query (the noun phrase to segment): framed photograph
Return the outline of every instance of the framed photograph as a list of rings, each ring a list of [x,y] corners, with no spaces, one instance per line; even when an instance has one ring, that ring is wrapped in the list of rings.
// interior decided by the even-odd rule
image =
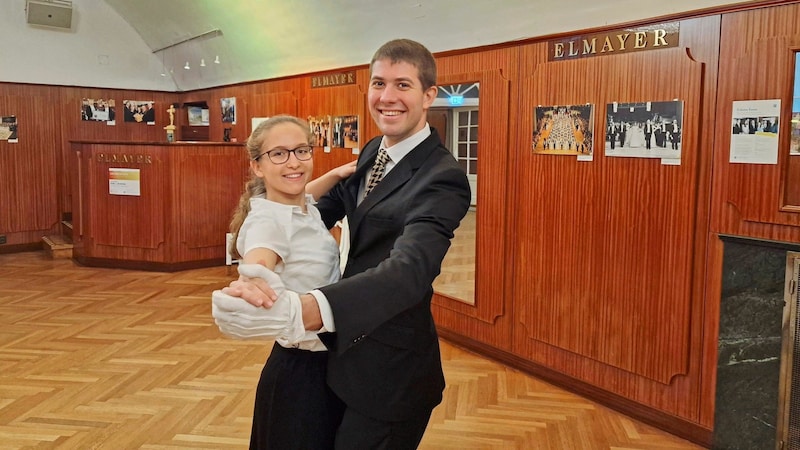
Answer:
[[[96,121],[105,122],[109,125],[115,125],[115,101],[112,99],[96,99],[82,98],[81,117],[82,121]]]
[[[190,106],[187,108],[188,120],[188,124],[191,126],[209,126],[209,110],[205,108],[198,106]]]
[[[591,155],[593,151],[592,145],[593,133],[593,105],[589,104],[582,105],[564,105],[542,106],[536,107],[534,111],[534,118],[532,144],[533,151],[537,153],[571,155]]]
[[[0,141],[7,141],[11,143],[15,143],[18,142],[18,136],[17,132],[18,128],[16,116],[2,116],[0,119]]]
[[[150,125],[155,125],[155,118],[154,101],[127,100],[123,100],[124,123],[144,123]]]
[[[355,149],[359,148],[359,121],[357,115],[346,115],[344,116],[334,116],[332,122],[332,139],[333,147]]]
[[[606,105],[605,156],[637,157],[648,158],[680,159],[681,155],[683,130],[683,102],[679,101],[644,101],[628,103],[611,103]]]
[[[311,132],[315,138],[315,146],[320,147],[327,148],[331,147],[331,116],[323,116],[317,117],[309,116],[307,119]]]
[[[222,122],[227,123],[236,124],[236,97],[231,97],[229,98],[224,98],[220,99],[221,105]]]

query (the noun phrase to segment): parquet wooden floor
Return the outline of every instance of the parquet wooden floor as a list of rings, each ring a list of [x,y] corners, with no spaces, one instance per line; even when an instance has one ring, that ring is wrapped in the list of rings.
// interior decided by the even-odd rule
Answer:
[[[42,252],[0,255],[0,449],[240,449],[247,448],[255,384],[272,343],[235,341],[221,336],[210,316],[210,291],[226,284],[234,275],[225,267],[163,273],[80,267],[70,260],[51,260]],[[661,449],[697,449],[701,448],[492,361],[442,342],[443,360],[448,383],[443,404],[435,410],[421,449]]]

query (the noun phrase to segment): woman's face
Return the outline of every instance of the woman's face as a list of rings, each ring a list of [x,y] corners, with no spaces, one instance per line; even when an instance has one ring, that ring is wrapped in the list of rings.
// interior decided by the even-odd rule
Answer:
[[[258,177],[262,178],[266,187],[266,198],[279,203],[304,206],[305,190],[306,183],[311,179],[313,168],[313,158],[305,161],[298,160],[294,152],[290,152],[286,162],[279,164],[274,163],[266,152],[272,152],[278,150],[286,151],[309,146],[306,131],[295,123],[280,123],[265,132],[265,137],[261,146],[262,156],[256,161],[251,161],[251,168]]]

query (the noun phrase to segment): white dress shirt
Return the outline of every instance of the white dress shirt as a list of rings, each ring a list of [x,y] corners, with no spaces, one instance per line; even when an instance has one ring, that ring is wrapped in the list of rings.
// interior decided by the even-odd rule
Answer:
[[[242,256],[249,250],[258,247],[267,248],[275,252],[281,259],[273,271],[279,275],[287,289],[301,294],[317,287],[334,283],[340,279],[341,274],[338,262],[339,248],[331,233],[326,229],[312,197],[308,195],[306,199],[307,212],[303,212],[302,207],[274,202],[263,198],[250,199],[251,208],[238,234],[237,249]],[[299,343],[298,348],[315,351],[326,350],[314,332],[308,332],[305,340]]]

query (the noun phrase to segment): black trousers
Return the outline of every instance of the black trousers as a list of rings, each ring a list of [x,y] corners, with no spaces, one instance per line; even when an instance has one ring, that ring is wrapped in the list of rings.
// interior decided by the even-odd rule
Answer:
[[[365,416],[349,408],[345,412],[342,422],[337,432],[335,446],[335,450],[412,450],[417,449],[427,427],[432,411],[423,411],[410,420],[397,422],[386,422]]]
[[[250,445],[250,449],[270,450],[329,450],[334,448],[334,439],[344,411],[344,405],[326,384],[327,352],[313,352],[296,349],[287,349],[275,343],[261,374],[256,393]]]

